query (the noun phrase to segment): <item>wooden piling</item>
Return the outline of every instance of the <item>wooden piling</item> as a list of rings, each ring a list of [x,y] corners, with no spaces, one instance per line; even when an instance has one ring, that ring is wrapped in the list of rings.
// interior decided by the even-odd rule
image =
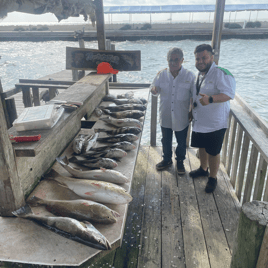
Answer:
[[[105,24],[104,19],[103,4],[103,0],[95,0],[96,10],[96,14],[97,30],[98,48],[100,50],[105,50],[106,48],[106,41]]]
[[[2,103],[0,100],[0,162],[0,216],[12,216],[11,212],[19,208],[24,205],[24,198],[23,193],[18,175],[16,163],[12,145],[9,138],[6,122],[3,109]]]
[[[6,101],[6,105],[8,113],[9,119],[10,124],[12,125],[15,119],[17,119],[17,111],[15,102],[15,98],[13,97],[11,97],[5,100]]]
[[[242,206],[242,210],[240,216],[235,247],[234,248],[231,265],[230,268],[255,268],[257,264],[262,244],[264,237],[266,226],[268,223],[268,202],[258,201],[254,201],[246,203]],[[263,268],[268,266],[262,266]]]
[[[220,53],[220,47],[222,32],[223,25],[223,21],[225,5],[225,0],[217,0],[216,3],[214,19],[213,31],[212,36],[212,47],[214,50],[214,61],[217,65],[218,64]]]

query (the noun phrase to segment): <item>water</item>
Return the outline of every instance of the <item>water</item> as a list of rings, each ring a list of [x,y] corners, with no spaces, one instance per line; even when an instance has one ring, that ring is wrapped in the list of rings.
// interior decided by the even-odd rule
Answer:
[[[268,123],[268,117],[267,108],[268,102],[267,98],[268,72],[268,55],[265,50],[268,46],[268,39],[250,40],[230,39],[221,41],[221,51],[219,65],[229,70],[235,77],[237,84],[236,92],[245,99],[264,120]],[[4,90],[12,88],[21,78],[36,79],[55,72],[65,69],[66,53],[66,46],[77,47],[79,42],[53,41],[47,42],[0,42],[0,77]],[[118,75],[118,82],[145,83],[151,83],[156,74],[161,70],[167,67],[166,55],[169,48],[176,46],[182,48],[184,52],[184,67],[195,72],[194,59],[193,51],[196,46],[202,43],[211,43],[211,40],[203,41],[188,40],[176,41],[153,41],[142,40],[133,42],[129,41],[121,42],[115,42],[116,50],[141,50],[141,71],[129,72],[120,72]],[[148,144],[149,140],[150,125],[149,122],[150,111],[148,110],[147,122],[143,137],[143,143]],[[97,49],[97,41],[86,42],[86,47]],[[156,143],[160,144],[160,138],[158,134]]]

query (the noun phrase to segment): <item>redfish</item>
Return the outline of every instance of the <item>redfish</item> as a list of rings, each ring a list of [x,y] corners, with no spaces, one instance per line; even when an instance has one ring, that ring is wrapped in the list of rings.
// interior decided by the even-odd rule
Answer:
[[[120,217],[120,214],[104,205],[93,201],[80,199],[76,200],[53,200],[43,199],[33,196],[27,203],[33,206],[44,206],[52,213],[58,216],[64,217],[68,217],[73,218],[80,221],[87,221],[107,224],[114,223],[117,221],[116,217]]]

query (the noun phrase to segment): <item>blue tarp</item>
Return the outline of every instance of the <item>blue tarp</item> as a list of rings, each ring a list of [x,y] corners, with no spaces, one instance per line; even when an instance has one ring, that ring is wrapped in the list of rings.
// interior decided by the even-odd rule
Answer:
[[[138,13],[165,13],[200,12],[214,12],[215,8],[215,5],[165,5],[161,6],[104,6],[104,13],[108,14],[119,13],[125,14]],[[225,5],[225,12],[245,11],[264,10],[268,10],[268,4],[239,4],[235,5]]]

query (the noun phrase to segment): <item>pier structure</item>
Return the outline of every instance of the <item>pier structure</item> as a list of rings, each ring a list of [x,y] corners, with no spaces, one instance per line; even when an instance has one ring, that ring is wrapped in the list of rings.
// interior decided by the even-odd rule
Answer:
[[[54,196],[64,199],[76,199],[72,194],[59,191],[53,183],[39,180],[51,167],[57,171],[68,176],[54,160],[55,156],[72,153],[71,142],[81,130],[81,120],[85,115],[88,129],[82,131],[89,132],[101,123],[93,112],[99,104],[106,105],[110,104],[102,101],[103,97],[113,90],[118,91],[137,90],[149,97],[148,85],[121,84],[108,82],[111,75],[97,75],[93,72],[74,82],[72,70],[65,70],[34,81],[23,80],[11,91],[2,94],[0,109],[1,130],[0,135],[2,152],[0,162],[3,174],[1,186],[0,249],[1,267],[33,267],[37,265],[59,267],[75,266],[84,267],[110,267],[123,268],[128,267],[147,268],[185,267],[183,268],[202,267],[235,267],[234,252],[239,252],[248,267],[262,268],[267,261],[267,231],[268,217],[265,209],[268,203],[267,165],[268,161],[268,126],[247,104],[238,94],[231,103],[231,110],[228,130],[225,136],[222,153],[222,161],[218,175],[218,186],[212,194],[206,194],[204,190],[207,178],[193,179],[189,177],[189,172],[199,167],[199,161],[193,148],[189,147],[190,131],[188,137],[188,148],[185,162],[186,174],[179,177],[174,166],[165,171],[156,171],[155,166],[161,159],[161,148],[156,146],[157,102],[153,99],[145,117],[151,112],[151,140],[149,145],[141,145],[139,140],[135,151],[129,154],[121,167],[123,172],[130,174],[131,182],[123,186],[134,197],[130,205],[116,206],[121,215],[117,223],[112,226],[97,226],[111,242],[113,248],[109,251],[96,250],[62,237],[28,220],[9,218],[11,211],[23,205],[26,199],[35,194],[44,197]],[[26,144],[11,144],[8,135],[14,133],[14,127],[8,130],[1,105],[6,97],[14,94],[23,94],[24,106],[41,105],[36,98],[38,89],[48,87],[50,96],[54,95],[57,88],[61,91],[59,95],[54,96],[54,100],[76,100],[84,103],[75,111],[65,115],[54,129],[42,132],[42,139],[36,143]],[[241,206],[250,203],[257,204],[263,201],[262,220],[265,226],[257,246],[253,238],[251,250],[255,252],[254,256],[243,251],[241,245],[237,239],[237,228],[241,221]],[[105,33],[100,29],[100,37],[99,48],[106,50]],[[218,21],[214,27],[220,38],[222,21]],[[219,41],[216,36],[213,47],[219,51]],[[45,213],[41,210],[35,211],[39,213]]]

